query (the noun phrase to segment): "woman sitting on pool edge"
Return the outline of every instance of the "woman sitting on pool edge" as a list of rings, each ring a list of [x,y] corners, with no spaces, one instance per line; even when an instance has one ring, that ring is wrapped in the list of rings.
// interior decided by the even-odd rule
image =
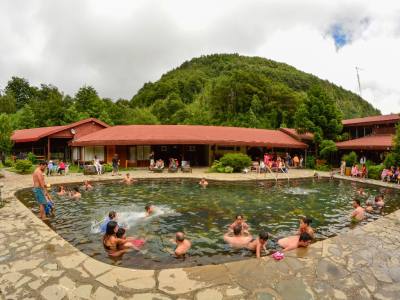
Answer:
[[[113,257],[118,257],[129,251],[131,249],[139,250],[137,247],[130,242],[123,239],[117,237],[116,234],[117,233],[119,228],[118,223],[114,221],[110,221],[107,225],[106,233],[104,234],[103,239],[103,245],[108,254]]]

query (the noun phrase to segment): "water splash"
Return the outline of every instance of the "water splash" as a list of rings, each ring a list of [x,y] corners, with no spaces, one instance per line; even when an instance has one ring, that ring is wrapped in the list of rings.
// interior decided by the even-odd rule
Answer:
[[[312,193],[316,193],[319,191],[314,189],[309,189],[298,187],[291,187],[284,190],[284,193],[288,194],[297,195],[307,195]]]

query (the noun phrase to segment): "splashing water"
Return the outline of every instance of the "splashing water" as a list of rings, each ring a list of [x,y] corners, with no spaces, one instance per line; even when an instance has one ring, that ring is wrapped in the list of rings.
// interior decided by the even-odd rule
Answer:
[[[284,193],[294,195],[308,195],[312,193],[317,193],[318,191],[314,189],[309,189],[297,187],[291,187],[284,190]]]

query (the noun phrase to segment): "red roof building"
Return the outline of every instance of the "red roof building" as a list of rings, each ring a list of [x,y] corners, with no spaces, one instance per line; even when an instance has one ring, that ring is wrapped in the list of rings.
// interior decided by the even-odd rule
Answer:
[[[358,150],[377,150],[386,151],[391,150],[393,141],[393,135],[387,134],[382,134],[380,135],[373,135],[365,136],[360,138],[336,143],[337,149]]]
[[[312,142],[314,138],[314,137],[313,133],[307,132],[301,134],[297,132],[298,131],[294,128],[280,128],[279,130],[289,135],[297,140],[307,143],[308,142]]]

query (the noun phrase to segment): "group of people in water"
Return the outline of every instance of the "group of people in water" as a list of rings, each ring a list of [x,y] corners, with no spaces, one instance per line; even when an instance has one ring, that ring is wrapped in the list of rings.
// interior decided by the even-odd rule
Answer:
[[[118,257],[129,251],[135,250],[140,251],[142,246],[146,243],[145,239],[134,237],[126,237],[126,228],[119,225],[116,211],[111,211],[100,227],[100,231],[104,233],[102,240],[103,245],[108,254],[113,257]],[[257,258],[261,257],[263,251],[267,254],[267,243],[270,238],[270,233],[261,230],[255,238],[250,232],[250,228],[241,214],[238,214],[233,223],[228,226],[228,230],[223,236],[224,241],[234,249],[247,249],[255,253]],[[281,248],[283,252],[310,245],[315,236],[314,230],[311,226],[312,220],[304,216],[299,218],[299,228],[293,235],[277,239],[277,243]],[[45,184],[43,174],[47,166],[45,163],[41,163],[37,168],[33,174],[34,189],[33,190],[35,197],[40,207],[40,217],[46,220],[46,214],[53,213],[55,205],[48,191],[49,186]],[[384,205],[384,195],[377,195],[374,202],[369,201],[369,197],[361,187],[357,192],[358,196],[367,198],[364,209],[361,205],[361,201],[357,198],[354,199],[353,204],[354,210],[351,215],[352,220],[357,221],[362,221],[365,217],[365,211],[370,213],[377,209],[381,209]],[[173,253],[175,257],[184,257],[191,248],[192,244],[183,231],[175,232],[175,238],[170,240],[175,246]],[[81,186],[76,186],[71,190],[67,190],[62,184],[58,187],[57,196],[67,196],[74,200],[79,200],[81,197],[81,191],[91,191],[94,186],[86,179]],[[149,217],[153,215],[156,209],[151,203],[145,206],[145,217]],[[137,180],[133,178],[127,172],[121,182],[128,185],[136,182]],[[205,178],[202,178],[199,183],[202,188],[206,188],[209,184]]]

